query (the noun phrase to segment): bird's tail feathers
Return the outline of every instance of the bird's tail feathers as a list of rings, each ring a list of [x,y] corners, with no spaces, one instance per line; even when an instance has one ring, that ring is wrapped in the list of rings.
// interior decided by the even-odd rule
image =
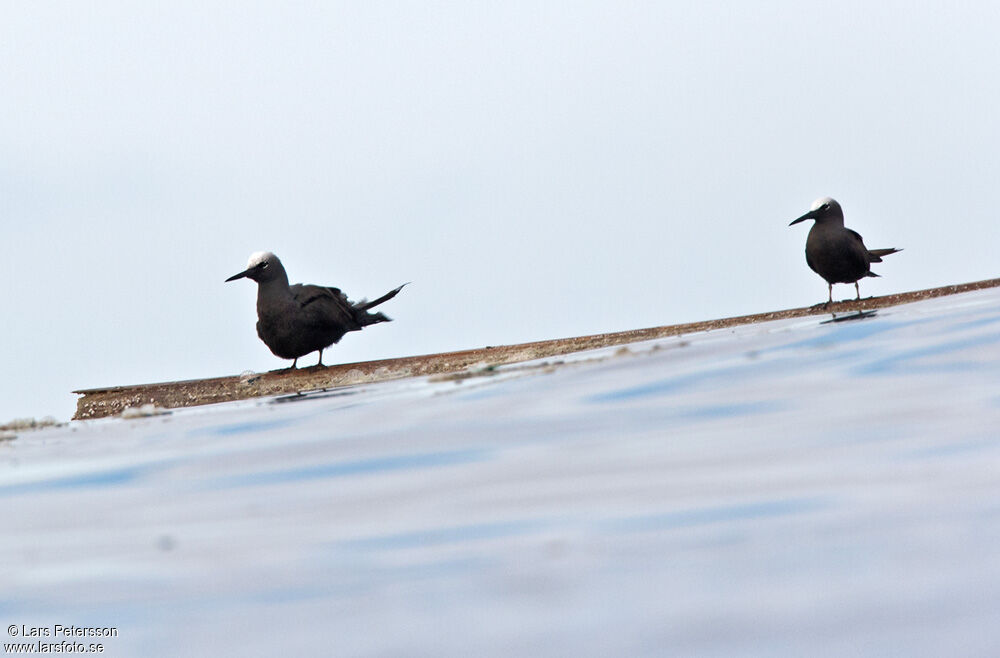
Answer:
[[[882,262],[881,257],[895,253],[903,249],[891,248],[886,248],[884,249],[875,249],[869,250],[870,262]]]
[[[371,313],[365,312],[361,312],[356,315],[359,324],[363,327],[382,322],[388,322],[393,320],[381,312]]]
[[[389,300],[396,296],[409,282],[407,282],[378,298],[370,302],[363,299],[353,305],[354,309],[360,312],[364,312]]]
[[[356,320],[362,327],[377,323],[391,321],[391,318],[381,312],[369,313],[368,310],[391,299],[397,295],[407,283],[405,283],[398,287],[378,298],[369,302],[363,299],[353,305]]]

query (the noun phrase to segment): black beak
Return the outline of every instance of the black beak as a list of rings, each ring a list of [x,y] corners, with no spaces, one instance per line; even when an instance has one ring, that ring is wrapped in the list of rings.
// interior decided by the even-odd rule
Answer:
[[[808,219],[815,219],[817,211],[813,210],[792,221],[789,225],[790,226],[797,224]]]
[[[234,275],[225,280],[225,282],[230,282],[242,278],[246,277],[250,271],[249,269]]]

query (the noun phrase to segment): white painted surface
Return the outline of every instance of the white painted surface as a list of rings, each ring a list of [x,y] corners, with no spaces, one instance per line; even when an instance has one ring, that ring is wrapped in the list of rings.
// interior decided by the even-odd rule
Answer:
[[[799,319],[679,337],[577,355],[556,368],[514,366],[460,382],[416,379],[341,390],[280,403],[270,400],[219,405],[145,419],[78,422],[0,442],[0,618],[8,624],[117,626],[120,637],[105,639],[106,655],[551,656],[998,655],[1000,644],[1000,291],[990,290],[879,311],[873,318],[835,324]]]

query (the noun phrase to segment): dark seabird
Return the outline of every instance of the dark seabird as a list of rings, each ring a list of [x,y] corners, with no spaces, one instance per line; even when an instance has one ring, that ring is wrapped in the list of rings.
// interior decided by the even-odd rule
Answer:
[[[283,265],[272,252],[258,252],[251,255],[246,270],[226,279],[227,282],[246,277],[258,283],[257,310],[258,315],[257,332],[260,338],[277,357],[294,360],[290,368],[296,368],[297,358],[319,350],[319,360],[317,365],[321,366],[323,350],[341,339],[346,332],[360,330],[366,326],[392,320],[381,312],[369,314],[368,310],[392,298],[401,290],[401,286],[370,302],[363,300],[353,304],[339,288],[300,284],[290,285]]]
[[[879,277],[870,268],[870,263],[883,261],[881,257],[901,251],[895,248],[869,250],[865,246],[861,235],[850,229],[845,228],[843,212],[838,202],[831,198],[826,197],[815,200],[809,212],[791,222],[789,226],[812,218],[815,222],[808,235],[805,250],[807,263],[811,269],[827,281],[829,292],[828,304],[832,303],[832,284],[837,283],[854,283],[858,299],[860,302],[859,279],[866,277]]]

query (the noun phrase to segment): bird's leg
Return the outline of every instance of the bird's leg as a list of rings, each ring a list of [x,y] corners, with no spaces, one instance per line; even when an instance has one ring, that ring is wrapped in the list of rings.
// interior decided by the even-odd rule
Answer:
[[[322,357],[323,349],[319,349],[319,357],[317,365],[319,367],[323,366],[322,361]]]
[[[856,301],[860,301],[860,294],[858,282],[856,280],[855,284],[857,297],[856,296]]]
[[[829,294],[828,301],[824,306],[825,307],[829,307],[829,305],[833,303],[832,296],[832,284],[828,284],[828,290]]]
[[[289,371],[290,370],[296,369],[297,361],[297,357],[293,360],[293,364],[289,367]]]

